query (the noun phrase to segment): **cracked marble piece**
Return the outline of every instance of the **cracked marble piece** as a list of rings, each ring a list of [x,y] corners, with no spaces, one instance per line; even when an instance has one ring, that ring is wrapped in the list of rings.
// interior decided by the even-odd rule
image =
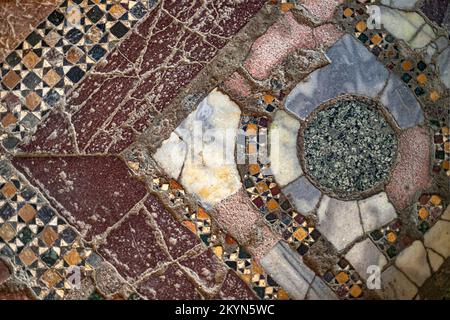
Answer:
[[[226,95],[215,89],[200,103],[196,110],[189,115],[175,131],[187,144],[187,157],[181,175],[181,182],[188,192],[195,194],[207,209],[238,191],[241,184],[234,157],[235,141],[241,113],[239,107]]]
[[[422,48],[429,44],[436,36],[433,30],[417,12],[406,12],[381,6],[381,22],[385,29],[395,37],[404,40],[413,48]]]
[[[270,149],[270,161],[271,169],[276,181],[280,186],[284,186],[293,181],[303,174],[297,154],[297,136],[300,125],[299,121],[289,115],[284,111],[281,110],[276,113],[273,121],[270,127],[269,133]]]
[[[291,91],[286,99],[286,108],[301,119],[305,119],[314,109],[324,102],[342,94],[357,94],[375,97],[383,88],[388,77],[389,73],[383,65],[357,40],[350,35],[345,35],[330,48],[326,54],[332,63],[314,72],[301,82]]]
[[[389,268],[384,271],[381,275],[382,287],[381,296],[385,299],[396,300],[394,299],[403,300],[411,300],[417,294],[418,290],[416,286],[401,272],[394,266],[390,266]]]
[[[431,275],[431,271],[427,259],[427,253],[425,248],[422,242],[416,239],[409,247],[405,249],[400,253],[396,259],[395,264],[398,268],[404,272],[416,285],[420,287]]]
[[[210,211],[211,214],[226,233],[231,235],[239,243],[244,246],[257,259],[262,257],[274,247],[280,238],[272,232],[269,228],[265,227],[261,215],[254,207],[245,191],[241,189],[236,193],[228,197],[217,204]]]
[[[188,83],[194,79],[197,75],[225,45],[267,1],[261,0],[242,1],[226,0],[198,1],[194,3],[189,0],[170,0],[159,2],[146,18],[120,44],[114,51],[106,57],[107,63],[99,63],[78,85],[67,98],[64,110],[67,114],[63,121],[57,122],[51,116],[40,125],[32,139],[22,147],[22,151],[31,152],[73,153],[78,151],[85,153],[119,153],[131,144],[137,135],[141,134],[148,127],[148,123],[169,106],[172,101]],[[54,134],[50,137],[49,132]]]
[[[51,12],[62,0],[23,0],[19,1],[2,1],[0,7],[0,62],[4,60],[10,51],[14,50],[19,43],[26,38],[29,34],[44,18],[48,16]]]
[[[283,242],[279,242],[274,248],[261,259],[261,265],[268,274],[282,287],[286,290],[290,297],[301,300],[305,298],[309,287],[315,276],[314,272],[305,265],[299,255],[289,247],[289,245]]]
[[[369,232],[378,229],[387,224],[396,218],[397,216],[395,209],[388,199],[386,193],[382,192],[380,193],[365,199],[358,202],[364,231]]]
[[[419,0],[381,0],[381,3],[384,5],[389,6],[394,8],[403,9],[414,9],[414,8],[416,4]]]
[[[439,71],[440,78],[447,88],[450,88],[450,47],[449,47],[439,55],[437,62],[437,67]]]
[[[283,192],[289,199],[297,211],[307,216],[316,206],[320,198],[321,194],[320,190],[315,187],[305,176],[301,177],[284,188],[283,187]]]
[[[321,278],[316,276],[313,281],[308,291],[308,293],[306,299],[309,300],[336,300],[338,299],[336,295],[331,289]]]
[[[324,195],[317,210],[318,222],[317,227],[321,234],[329,240],[335,247],[339,251],[343,250],[345,247],[357,238],[363,235],[363,230],[360,221],[358,206],[356,201],[343,201],[331,198],[325,195]]]
[[[380,99],[381,103],[387,108],[399,127],[403,129],[415,126],[423,122],[424,118],[422,108],[410,89],[404,85],[403,81],[395,74],[391,73],[386,87]]]
[[[186,158],[187,150],[187,144],[175,133],[173,131],[169,138],[163,142],[160,148],[155,152],[154,157],[155,160],[162,169],[171,177],[177,180],[183,167],[183,164]]]
[[[432,271],[434,272],[438,271],[440,267],[444,262],[444,258],[438,254],[433,251],[429,249],[427,249],[428,257]]]
[[[53,156],[49,157],[17,157],[13,159],[13,164],[28,177],[30,181],[41,189],[55,208],[89,240],[101,233],[118,221],[123,216],[139,201],[144,197],[147,191],[144,185],[131,176],[127,167],[120,159],[114,156],[71,157],[62,157]]]
[[[450,222],[441,220],[436,223],[424,236],[424,241],[425,247],[432,249],[441,255],[445,258],[448,258],[450,255]]]
[[[369,238],[368,238],[363,241],[357,243],[346,253],[345,257],[351,264],[361,277],[363,277],[366,281],[370,274],[369,266],[378,266],[381,271],[388,261],[385,257],[373,243]]]
[[[386,186],[386,192],[389,199],[397,210],[401,210],[408,206],[413,200],[416,193],[430,185],[431,179],[429,172],[430,163],[429,138],[427,129],[418,127],[414,127],[406,130],[400,134],[397,161],[392,172],[390,181]]]
[[[268,77],[273,67],[278,64],[290,53],[299,48],[307,49],[316,46],[311,27],[299,24],[295,19],[292,13],[288,12],[282,16],[279,20],[268,29],[266,33],[256,40],[252,46],[250,54],[248,58],[244,63],[244,67],[247,69],[251,76],[258,80],[263,80]]]

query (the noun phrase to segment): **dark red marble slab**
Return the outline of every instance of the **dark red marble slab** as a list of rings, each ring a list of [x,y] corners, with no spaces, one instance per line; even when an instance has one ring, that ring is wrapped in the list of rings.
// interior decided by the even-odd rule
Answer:
[[[21,147],[22,151],[33,152],[73,153],[77,151],[73,144],[67,144],[68,136],[72,134],[81,153],[118,153],[132,143],[136,136],[143,132],[152,118],[167,107],[183,88],[190,82],[230,39],[263,5],[266,1],[258,0],[243,1],[227,0],[195,1],[187,0],[173,0],[163,2],[140,24],[116,50],[108,56],[105,63],[97,65],[93,72],[87,76],[68,98],[66,104],[67,113],[71,115],[71,124],[57,122],[49,118],[38,128],[34,139]],[[48,132],[59,132],[52,136]]]

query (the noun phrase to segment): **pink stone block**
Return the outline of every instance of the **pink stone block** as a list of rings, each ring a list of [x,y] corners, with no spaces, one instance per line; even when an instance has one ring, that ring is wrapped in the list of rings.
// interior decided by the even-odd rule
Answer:
[[[310,13],[319,19],[323,21],[330,20],[333,16],[337,6],[344,2],[341,0],[301,0],[300,2],[303,6],[307,8]]]
[[[331,24],[324,24],[314,29],[314,34],[317,44],[322,46],[327,47],[331,46],[333,44],[343,36],[343,34],[335,25]]]
[[[227,90],[236,95],[243,98],[248,97],[251,93],[251,88],[247,80],[237,72],[234,72],[228,80],[224,82],[224,85]]]
[[[386,188],[387,195],[395,207],[399,210],[406,208],[414,199],[415,194],[422,189],[429,187],[431,183],[431,178],[429,170],[430,166],[429,136],[427,130],[419,127],[415,127],[405,131],[400,135],[397,161],[393,170],[391,179]]]
[[[272,232],[269,228],[267,228],[262,220],[262,216],[253,206],[248,196],[244,190],[240,191],[222,201],[213,208],[210,212],[224,231],[231,235],[238,243],[242,245],[252,254],[254,258],[258,259],[265,255],[279,240],[279,237]]]
[[[298,23],[291,12],[288,12],[278,21],[269,28],[266,33],[257,39],[252,46],[249,57],[244,63],[244,66],[253,78],[260,80],[264,80],[270,75],[270,71],[288,55],[299,48],[310,49],[315,47],[315,43],[312,28]]]

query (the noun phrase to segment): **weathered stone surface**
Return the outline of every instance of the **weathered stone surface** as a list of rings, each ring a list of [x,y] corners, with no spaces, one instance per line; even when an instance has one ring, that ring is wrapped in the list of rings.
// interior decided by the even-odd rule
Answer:
[[[159,245],[154,233],[154,229],[150,226],[149,219],[142,211],[137,214],[131,214],[109,233],[104,242],[99,246],[98,250],[118,271],[126,280],[132,280],[137,278],[145,271],[149,269],[153,269],[159,264],[169,261],[169,258]]]
[[[270,146],[270,161],[271,169],[276,181],[280,186],[284,186],[298,178],[303,173],[297,156],[297,137],[300,124],[296,119],[290,116],[284,111],[281,110],[276,113],[269,132]]]
[[[387,259],[385,257],[373,243],[370,239],[366,238],[368,239],[362,241],[355,244],[345,256],[345,257],[351,264],[353,266],[360,276],[367,280],[368,276],[370,276],[369,269],[367,269],[371,266],[378,266],[381,271],[387,263]]]
[[[358,94],[373,97],[377,95],[383,88],[386,80],[389,74],[385,67],[357,40],[350,35],[346,35],[338,41],[327,51],[327,55],[332,63],[314,72],[296,86],[287,97],[286,104],[287,109],[302,119],[305,119],[309,114],[313,110],[322,103],[334,97],[344,94]]]
[[[429,171],[430,163],[430,152],[428,130],[420,127],[414,127],[405,131],[400,134],[397,161],[392,173],[390,182],[386,186],[386,192],[389,199],[397,210],[401,210],[408,206],[413,200],[416,193],[425,188],[431,183],[431,179]]]
[[[387,108],[399,127],[403,129],[413,127],[423,122],[424,118],[423,112],[419,103],[411,91],[396,74],[391,73],[386,87],[380,99],[381,103]]]
[[[440,267],[444,262],[444,258],[433,251],[429,249],[427,249],[428,257],[433,273],[434,272],[438,271]]]
[[[424,236],[424,243],[426,247],[432,249],[447,259],[450,255],[450,222],[441,220],[437,222]]]
[[[441,217],[441,218],[446,220],[450,220],[450,205],[449,205],[444,212]]]
[[[449,2],[447,1],[435,0],[424,0],[423,3],[421,7],[421,11],[431,20],[435,22],[439,25],[442,25],[449,6]]]
[[[159,272],[156,274],[150,276],[137,285],[137,290],[149,300],[192,300],[201,299],[201,296],[187,277],[179,268],[172,264],[163,272]]]
[[[336,300],[338,299],[336,295],[324,281],[320,278],[316,276],[313,281],[309,289],[306,299],[309,300]]]
[[[321,196],[321,192],[313,185],[309,181],[305,176],[301,177],[284,188],[283,189],[284,194],[289,198],[295,209],[301,213],[306,215],[310,213],[316,206]]]
[[[298,254],[294,251],[284,242],[279,242],[272,250],[261,259],[261,265],[264,269],[277,283],[283,287],[291,298],[296,299],[304,299],[306,295],[309,286],[312,282],[314,278],[314,272],[309,269],[303,262]]]
[[[169,176],[175,179],[178,179],[183,165],[186,158],[187,150],[187,145],[176,133],[172,132],[171,136],[161,144],[163,145],[158,149],[154,155],[154,159]]]
[[[395,263],[397,267],[405,273],[416,285],[420,287],[431,275],[431,271],[428,262],[427,257],[427,253],[421,241],[418,240],[414,242],[413,241],[412,245],[405,249],[400,253],[396,259]]]
[[[132,177],[128,169],[121,159],[114,156],[60,157],[14,157],[13,164],[20,170],[47,195],[52,204],[89,240],[101,233],[118,221],[123,216],[139,201],[146,195],[146,187],[140,182]]]
[[[378,194],[363,200],[359,200],[359,205],[364,232],[369,232],[378,229],[387,224],[396,218],[397,216],[395,209],[389,201],[387,197],[386,193],[382,192]]]
[[[313,0],[300,0],[300,2],[303,6],[307,8],[309,12],[317,18],[321,20],[328,20],[332,18],[337,6],[343,2],[343,0],[323,0],[319,1]]]
[[[361,225],[357,203],[356,201],[342,201],[334,199],[324,195],[321,201],[317,214],[319,220],[317,227],[323,236],[329,240],[335,247],[339,251],[343,250],[345,247],[357,238],[363,235],[363,230]]]
[[[273,67],[279,63],[290,53],[299,48],[314,48],[315,42],[311,27],[297,23],[297,22],[290,11],[281,17],[280,20],[270,27],[266,33],[255,41],[251,49],[250,55],[244,63],[244,66],[255,79],[262,80],[268,77]]]
[[[392,266],[387,269],[381,274],[382,286],[382,290],[381,294],[384,299],[388,299],[392,300],[396,299],[401,300],[410,300],[414,298],[418,291],[417,287],[402,274],[395,266]]]
[[[279,236],[269,229],[264,226],[261,215],[254,207],[245,191],[241,189],[236,193],[217,204],[213,208],[210,212],[215,219],[224,231],[229,234],[248,250],[257,259],[262,257],[273,248],[279,240]]]
[[[234,158],[235,142],[241,112],[238,106],[226,95],[215,89],[202,101],[194,112],[190,114],[176,130],[177,134],[186,142],[188,147],[187,156],[181,175],[181,182],[188,192],[195,194],[206,208],[210,207],[238,191],[241,185]]]
[[[414,9],[415,6],[418,1],[419,0],[381,0],[381,3],[388,6],[395,8],[402,9]]]
[[[440,54],[437,61],[437,65],[439,72],[440,78],[447,88],[450,88],[450,48],[448,48]]]
[[[247,285],[244,281],[243,281],[231,270],[229,270],[225,279],[223,283],[220,291],[217,298],[228,300],[256,300],[257,298],[251,289]]]
[[[0,284],[7,280],[9,278],[10,274],[10,270],[7,264],[1,258],[0,260]]]

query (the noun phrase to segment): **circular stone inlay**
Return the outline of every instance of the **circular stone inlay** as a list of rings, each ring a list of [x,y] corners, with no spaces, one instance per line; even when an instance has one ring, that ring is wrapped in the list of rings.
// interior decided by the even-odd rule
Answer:
[[[395,133],[384,117],[373,103],[357,100],[350,98],[345,98],[321,108],[316,112],[310,115],[306,127],[303,131],[302,159],[307,173],[316,185],[326,192],[338,197],[347,198],[372,189],[388,179],[393,164],[395,159],[397,144]]]

